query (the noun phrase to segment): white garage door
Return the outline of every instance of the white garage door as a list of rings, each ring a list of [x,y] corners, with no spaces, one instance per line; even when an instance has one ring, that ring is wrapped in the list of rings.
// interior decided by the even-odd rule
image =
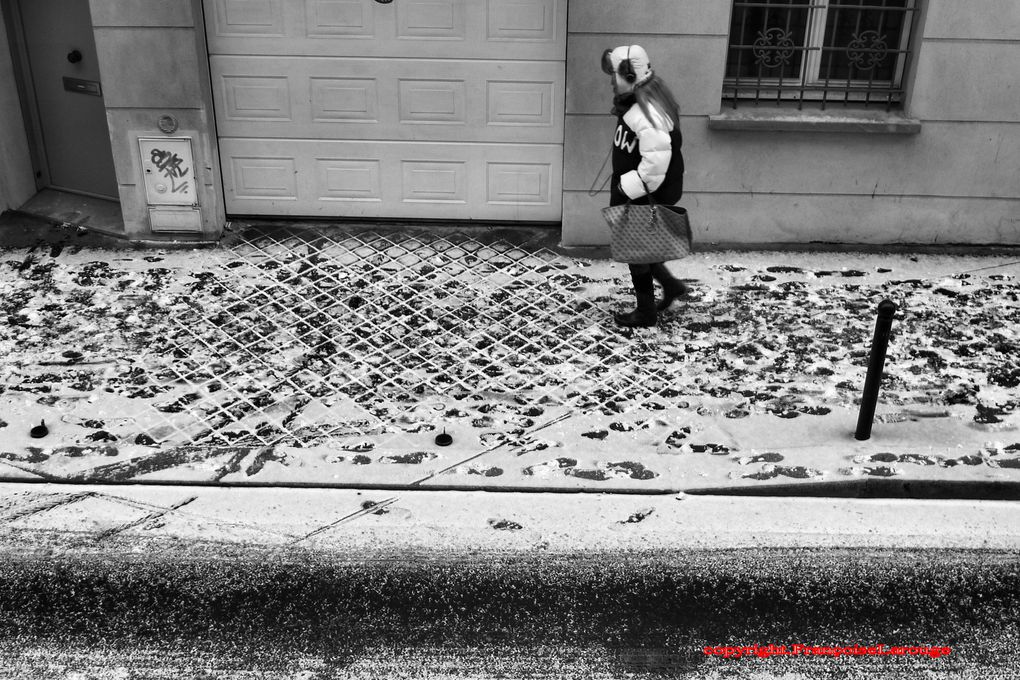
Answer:
[[[561,218],[566,0],[204,0],[227,213],[261,215],[555,221]]]

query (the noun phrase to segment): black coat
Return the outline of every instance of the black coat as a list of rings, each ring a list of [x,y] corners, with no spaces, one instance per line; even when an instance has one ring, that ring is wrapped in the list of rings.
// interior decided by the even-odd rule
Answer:
[[[653,185],[658,182],[651,194],[656,202],[672,205],[679,201],[683,192],[684,159],[681,151],[682,137],[678,124],[674,124],[668,135],[668,145],[661,127],[657,128],[647,118],[636,102],[618,118],[612,156],[612,172],[610,205],[618,205],[631,201],[637,204],[648,203],[648,198],[644,195],[632,199],[620,188],[621,179],[633,171],[637,172],[644,159],[646,172],[630,176],[627,181],[633,187],[637,178],[644,184],[643,194],[649,187],[649,182]],[[646,148],[642,148],[641,135],[648,140]]]

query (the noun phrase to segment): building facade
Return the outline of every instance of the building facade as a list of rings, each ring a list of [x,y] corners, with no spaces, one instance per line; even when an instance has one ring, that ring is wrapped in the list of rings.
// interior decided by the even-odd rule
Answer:
[[[629,0],[174,0],[0,0],[5,30],[0,33],[0,88],[11,95],[0,100],[0,209],[19,209],[43,188],[117,200],[122,219],[111,231],[131,240],[215,241],[230,217],[426,220],[560,224],[564,246],[603,245],[609,236],[599,212],[608,194],[591,195],[615,130],[609,80],[598,67],[605,48],[640,43],[681,104],[686,167],[684,204],[691,212],[696,241],[703,244],[746,245],[830,242],[861,244],[1020,244],[1020,74],[1020,6],[1013,0]]]

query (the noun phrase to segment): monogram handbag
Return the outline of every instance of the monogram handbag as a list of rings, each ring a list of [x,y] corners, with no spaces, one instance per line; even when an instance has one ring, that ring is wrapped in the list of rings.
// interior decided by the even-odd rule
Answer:
[[[649,204],[634,204],[630,202],[600,209],[610,228],[611,234],[610,246],[613,259],[619,262],[631,264],[655,263],[684,258],[691,253],[692,234],[687,210],[683,207],[659,204],[648,194]],[[600,189],[595,187],[611,156],[607,156],[589,192],[589,196],[595,196],[604,189],[610,178],[608,176]]]
[[[611,234],[611,251],[613,259],[619,262],[632,264],[661,262],[683,258],[690,254],[692,237],[688,214],[685,208],[677,206],[669,206],[651,202],[646,205],[637,205],[629,202],[624,204],[600,209],[610,228]]]

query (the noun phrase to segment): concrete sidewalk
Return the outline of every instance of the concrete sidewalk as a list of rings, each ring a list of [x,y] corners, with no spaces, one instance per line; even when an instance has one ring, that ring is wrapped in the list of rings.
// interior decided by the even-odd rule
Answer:
[[[671,265],[695,292],[651,330],[621,331],[611,313],[632,303],[624,266],[562,250],[544,230],[375,228],[242,224],[220,246],[198,250],[117,250],[60,229],[0,254],[0,524],[0,663],[16,677],[601,677],[1016,677],[1020,469],[1017,256],[947,254],[705,252]],[[941,659],[743,660],[708,658],[703,646],[774,643],[952,645],[955,654]],[[872,438],[853,438],[877,303],[888,297],[899,305]]]
[[[536,554],[611,551],[630,553],[756,548],[961,549],[1020,550],[1020,504],[1002,501],[701,496],[674,494],[543,493],[417,490],[379,491],[333,489],[131,485],[109,486],[5,483],[0,486],[0,529],[5,552],[66,554],[194,551],[195,556],[221,550],[228,554],[316,550],[334,554],[368,555],[374,551],[462,555],[477,551]]]
[[[575,489],[645,493],[740,487],[756,493],[795,484],[820,484],[856,496],[852,482],[892,480],[891,495],[912,496],[906,488],[952,487],[957,497],[1015,498],[1020,469],[1018,260],[1005,255],[707,252],[670,265],[692,285],[693,295],[652,329],[620,330],[611,321],[612,312],[633,303],[625,266],[559,252],[553,232],[543,230],[368,228],[260,224],[240,226],[221,246],[197,251],[116,251],[80,246],[73,236],[4,251],[0,340],[0,477],[11,480],[87,483],[149,482],[402,488]],[[854,439],[878,301],[888,298],[899,306],[871,439]],[[44,420],[49,434],[34,440],[30,432]]]

